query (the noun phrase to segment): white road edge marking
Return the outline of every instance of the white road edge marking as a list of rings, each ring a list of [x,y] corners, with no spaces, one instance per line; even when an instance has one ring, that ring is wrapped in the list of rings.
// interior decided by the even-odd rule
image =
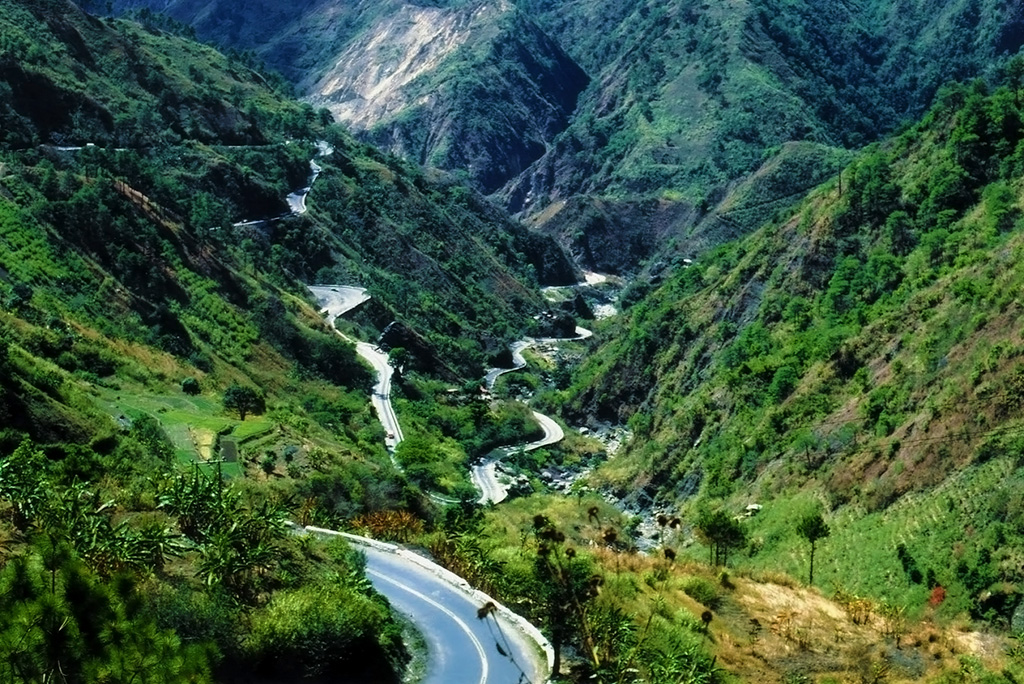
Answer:
[[[475,647],[481,660],[482,672],[479,684],[486,684],[489,667],[485,652],[481,643],[462,619],[449,609],[429,597],[399,581],[372,569],[367,569],[366,573],[371,574],[406,591],[439,609],[451,618],[467,635]]]

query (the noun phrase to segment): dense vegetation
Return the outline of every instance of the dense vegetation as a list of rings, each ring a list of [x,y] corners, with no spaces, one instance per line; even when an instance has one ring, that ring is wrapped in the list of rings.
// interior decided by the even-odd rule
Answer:
[[[733,227],[712,219],[690,233],[706,212],[728,196],[731,183],[758,170],[765,151],[789,141],[815,142],[824,146],[854,148],[888,134],[905,121],[918,119],[944,81],[983,75],[1021,47],[1021,12],[1000,2],[950,1],[926,8],[884,1],[822,6],[812,2],[773,2],[707,3],[692,1],[633,3],[527,2],[522,4],[589,74],[592,83],[581,97],[576,116],[532,170],[507,186],[502,195],[513,210],[528,209],[534,219],[576,246],[587,264],[615,263],[621,271],[634,272],[675,237],[684,256],[699,253],[737,235]],[[602,213],[619,222],[619,235],[628,235],[637,198],[648,198],[679,206],[651,250],[616,263],[616,244],[609,240],[601,251],[587,249],[579,234],[587,229],[588,215],[563,215],[562,202],[591,204],[595,195],[602,200]],[[822,177],[789,179],[770,200],[790,198],[822,182]],[[822,171],[836,170],[822,158]]]
[[[1019,568],[1013,560],[1019,547],[1016,501],[1020,487],[1017,397],[1019,314],[1013,294],[1019,281],[1020,203],[1024,133],[1018,73],[1011,69],[1008,86],[990,90],[983,82],[947,88],[924,121],[884,144],[868,148],[835,180],[814,193],[798,211],[690,265],[677,260],[665,282],[626,310],[614,341],[584,363],[565,399],[567,412],[627,420],[636,433],[629,456],[607,472],[608,484],[633,498],[671,507],[694,499],[738,505],[753,496],[780,510],[749,522],[749,564],[769,568],[796,535],[796,526],[779,527],[813,509],[816,498],[833,517],[831,538],[819,544],[834,551],[827,574],[815,571],[819,584],[837,583],[853,591],[868,591],[921,611],[935,587],[944,588],[939,614],[969,614],[1006,627],[1018,603]],[[861,534],[877,540],[868,554],[843,554]],[[967,493],[984,482],[993,488],[979,507]],[[935,511],[926,527],[914,521],[927,510]],[[925,500],[907,495],[940,487]]]
[[[408,660],[399,625],[363,577],[360,558],[345,548],[292,537],[284,520],[336,526],[381,510],[428,511],[418,478],[398,473],[383,449],[383,432],[367,401],[371,375],[350,344],[325,326],[310,302],[304,284],[318,279],[369,285],[375,302],[352,329],[371,336],[398,316],[421,343],[409,366],[442,359],[450,376],[478,378],[490,355],[523,331],[542,304],[535,288],[542,279],[573,279],[572,268],[554,245],[510,222],[471,191],[357,143],[324,113],[289,100],[237,56],[230,58],[166,31],[181,28],[148,15],[144,24],[88,16],[68,2],[1,3],[0,136],[0,549],[3,555],[3,676],[14,681],[52,680],[59,674],[82,681],[253,681],[293,675],[391,681]],[[474,454],[501,436],[507,416],[484,405],[471,419],[494,427],[470,436],[454,414],[447,421]],[[321,170],[305,215],[289,215],[284,196],[307,183],[317,149]]]
[[[210,681],[211,671],[243,682],[297,668],[308,677],[350,671],[356,659],[383,681],[408,658],[387,608],[361,577],[360,558],[344,547],[327,547],[288,535],[284,525],[286,510],[265,493],[224,485],[219,471],[199,468],[175,474],[170,466],[173,451],[154,421],[139,420],[130,434],[114,439],[102,454],[87,446],[68,447],[60,460],[25,441],[4,459],[0,475],[0,492],[6,513],[2,531],[7,544],[29,542],[4,567],[4,661],[10,681],[38,681],[60,676],[88,681]]]

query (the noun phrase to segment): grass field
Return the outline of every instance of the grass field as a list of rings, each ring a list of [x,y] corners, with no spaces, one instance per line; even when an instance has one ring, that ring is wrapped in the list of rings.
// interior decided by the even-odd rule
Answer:
[[[182,463],[201,462],[210,462],[219,458],[218,447],[218,435],[232,434],[239,444],[269,433],[276,426],[273,421],[261,416],[249,417],[243,422],[224,414],[220,401],[213,396],[162,395],[122,389],[118,391],[104,390],[98,398],[99,405],[116,420],[120,421],[122,416],[129,420],[145,414],[152,416],[158,420],[174,446],[178,461]],[[241,465],[237,462],[222,464],[222,470],[226,475],[241,476],[243,472]]]
[[[1015,562],[1013,544],[999,544],[997,528],[1008,525],[995,502],[1016,499],[1024,484],[1024,473],[1008,458],[999,458],[963,469],[926,495],[909,493],[884,510],[870,511],[859,505],[845,506],[830,514],[823,497],[812,491],[798,492],[763,501],[764,507],[757,516],[742,521],[749,541],[746,547],[730,556],[730,565],[739,571],[781,573],[805,584],[809,568],[809,543],[796,532],[797,521],[805,514],[822,509],[831,533],[817,543],[815,557],[815,585],[828,595],[839,592],[867,597],[873,601],[906,607],[909,617],[920,618],[930,614],[951,619],[966,615],[975,598],[966,590],[963,574],[982,565],[978,559],[990,556],[996,564]],[[695,543],[682,553],[693,560],[706,561],[707,547]],[[946,595],[940,606],[928,604],[935,584],[943,587]]]

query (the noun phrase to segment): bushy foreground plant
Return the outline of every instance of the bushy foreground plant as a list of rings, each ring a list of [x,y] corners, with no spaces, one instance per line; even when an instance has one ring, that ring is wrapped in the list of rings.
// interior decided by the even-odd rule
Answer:
[[[0,660],[0,678],[13,684],[47,681],[133,683],[211,683],[211,649],[206,644],[183,644],[173,631],[160,628],[148,612],[131,576],[119,575],[105,581],[87,567],[57,534],[39,537],[26,552],[10,561],[0,574]]]

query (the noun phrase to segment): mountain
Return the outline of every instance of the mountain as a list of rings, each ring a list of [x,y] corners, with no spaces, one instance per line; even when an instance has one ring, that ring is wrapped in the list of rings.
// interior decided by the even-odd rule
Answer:
[[[813,191],[798,209],[692,262],[680,259],[666,266],[663,281],[624,298],[634,302],[605,334],[610,341],[581,364],[573,387],[557,397],[569,418],[627,422],[635,434],[626,452],[617,456],[598,483],[641,508],[694,510],[699,502],[723,501],[736,509],[754,500],[779,513],[749,523],[751,565],[797,568],[782,558],[784,514],[820,506],[832,517],[836,548],[830,580],[845,589],[923,606],[935,585],[944,587],[943,616],[963,611],[994,624],[1008,624],[1019,601],[1017,509],[993,503],[1015,501],[1024,483],[1019,454],[1020,309],[1014,295],[1023,276],[1017,255],[1024,237],[1021,204],[1024,122],[1019,75],[1005,86],[990,92],[984,83],[946,88],[922,123],[861,153],[836,179]],[[885,537],[863,554],[843,555],[838,547],[853,548],[872,528]],[[984,487],[986,504],[975,508],[964,496]],[[935,512],[926,524],[908,523],[926,510]]]
[[[621,213],[626,224],[638,197],[680,205],[672,232],[684,253],[703,249],[703,239],[690,240],[695,222],[724,198],[735,181],[757,170],[765,151],[793,140],[852,150],[921,115],[943,82],[987,74],[1001,57],[1021,49],[1021,12],[998,2],[943,2],[939,7],[885,2],[819,4],[763,1],[716,3],[683,0],[675,2],[631,3],[530,2],[525,9],[585,68],[592,80],[568,129],[550,146],[546,156],[499,193],[511,211],[530,213],[541,226],[564,206],[587,204],[590,197],[600,197],[606,212]],[[571,217],[550,225],[551,231],[570,241],[581,226]],[[779,198],[789,197],[816,185],[795,182],[780,191]],[[657,242],[643,257],[655,255],[665,243]],[[821,172],[837,170],[823,159]]]
[[[404,7],[368,29],[337,58],[337,63],[308,90],[311,102],[328,107],[338,120],[375,145],[428,167],[465,171],[473,184],[484,193],[493,193],[545,154],[547,143],[564,129],[588,78],[580,68],[526,16],[507,3],[451,9]]]
[[[290,99],[250,62],[172,34],[181,28],[152,15],[142,23],[93,17],[65,0],[0,1],[0,440],[0,674],[11,681],[249,681],[288,676],[397,681],[410,656],[395,616],[365,580],[360,557],[345,546],[296,537],[285,521],[325,524],[397,514],[415,530],[434,505],[390,458],[369,399],[372,375],[349,342],[325,325],[305,286],[314,281],[365,285],[374,298],[346,323],[348,334],[373,340],[393,321],[420,345],[406,350],[406,373],[432,374],[462,385],[481,378],[491,355],[538,325],[532,317],[546,309],[539,284],[576,281],[574,267],[551,240],[531,233],[449,175],[426,171],[356,141],[322,112]],[[445,426],[465,427],[481,448],[526,409],[505,421],[503,404],[477,401]],[[460,466],[470,457],[465,443],[447,440],[444,450]],[[308,210],[296,214],[285,196],[302,190]],[[440,437],[418,442],[433,450]]]
[[[430,167],[466,172],[473,186],[486,193],[494,192],[545,154],[547,142],[564,129],[588,77],[561,48],[509,2],[429,4],[312,2],[282,10],[279,6],[241,5],[236,3],[180,1],[161,3],[121,0],[115,8],[143,7],[163,12],[195,28],[197,35],[237,49],[251,49],[294,82],[299,93],[315,105],[329,108],[337,120],[379,148]]]
[[[3,129],[11,146],[45,143],[96,146],[85,153],[111,159],[114,174],[152,201],[190,223],[197,219],[190,192],[199,191],[208,220],[214,225],[285,213],[284,195],[305,183],[313,150],[301,145],[281,145],[287,138],[320,135],[321,114],[267,92],[255,71],[186,41],[167,42],[157,26],[136,36],[136,45],[117,38],[103,21],[82,15],[78,24],[52,18],[24,42],[27,58],[19,59],[17,50],[5,51],[6,97]],[[544,304],[518,282],[528,274],[543,284],[574,281],[572,268],[551,241],[532,235],[445,178],[432,177],[359,144],[340,131],[325,132],[336,152],[320,161],[325,169],[310,200],[310,217],[285,221],[277,231],[258,226],[239,229],[261,253],[264,266],[269,256],[289,279],[311,281],[322,268],[344,278],[364,278],[367,285],[392,289],[396,298],[380,296],[381,316],[408,317],[436,338],[443,319],[447,336],[456,330],[463,346],[473,339],[490,346],[511,320],[518,326]],[[419,291],[386,283],[397,274],[415,275],[447,313],[437,317],[430,306],[413,306]],[[464,372],[475,373],[485,359],[480,350],[460,355]],[[211,66],[246,82],[232,82],[205,75]],[[58,108],[39,107],[42,100],[65,102]],[[21,40],[21,24],[10,31],[11,40]],[[471,323],[461,316],[467,311],[480,320]],[[157,161],[171,166],[157,174]]]
[[[297,84],[300,95],[331,104],[335,113],[377,144],[422,163],[466,171],[479,188],[499,199],[511,212],[524,214],[579,254],[593,254],[588,269],[614,262],[617,272],[636,272],[675,238],[676,249],[692,254],[720,241],[713,227],[696,225],[727,196],[734,183],[758,171],[766,153],[790,142],[810,142],[823,152],[812,184],[790,183],[776,199],[799,196],[836,169],[828,148],[855,149],[922,115],[942,83],[985,75],[1022,46],[1022,12],[997,0],[951,0],[938,4],[874,2],[831,4],[753,0],[718,4],[694,0],[595,3],[558,0],[521,0],[513,5],[446,2],[370,5],[319,0],[286,13],[279,9],[219,2],[125,0],[114,7],[146,5],[194,26],[205,39],[257,52]],[[596,214],[605,217],[624,244],[643,243],[644,250],[628,249],[628,260],[610,243],[596,248],[578,241]],[[662,203],[656,239],[635,221],[638,204]]]

